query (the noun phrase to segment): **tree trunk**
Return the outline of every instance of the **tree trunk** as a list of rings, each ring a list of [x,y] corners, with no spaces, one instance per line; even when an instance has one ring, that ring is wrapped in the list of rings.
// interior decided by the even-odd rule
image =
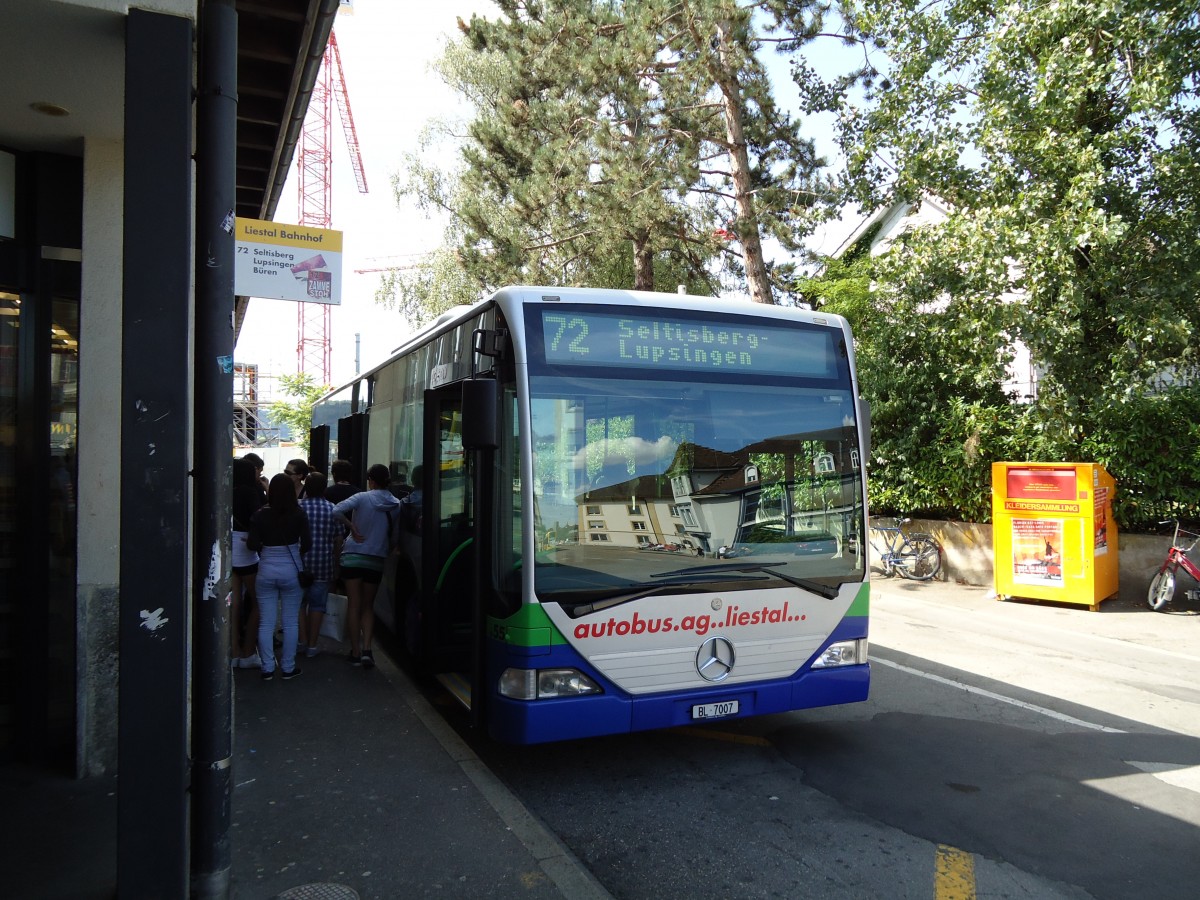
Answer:
[[[633,239],[634,261],[634,281],[633,290],[654,291],[653,253],[650,246],[648,236],[644,235]]]
[[[720,64],[714,68],[717,84],[721,92],[731,164],[737,213],[736,236],[743,248],[743,260],[749,292],[752,300],[759,303],[775,304],[763,255],[758,222],[754,206],[747,146],[742,123],[742,95],[736,74],[728,63],[729,57],[727,27],[721,25],[717,28]]]

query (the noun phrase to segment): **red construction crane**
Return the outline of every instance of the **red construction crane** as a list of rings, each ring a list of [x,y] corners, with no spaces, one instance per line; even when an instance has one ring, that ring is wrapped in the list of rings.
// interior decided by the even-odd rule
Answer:
[[[331,228],[331,167],[332,155],[331,122],[332,105],[336,102],[359,193],[366,193],[368,188],[335,34],[331,31],[321,68],[314,85],[303,128],[299,148],[299,224],[326,229]],[[297,358],[298,372],[309,373],[323,384],[331,383],[330,325],[332,308],[329,304],[301,303],[298,307],[298,331]]]
[[[416,270],[420,264],[412,262],[402,264],[396,260],[418,257],[424,254],[403,254],[386,257],[370,257],[367,262],[377,263],[373,266],[354,269],[355,274],[364,274]],[[394,261],[387,265],[389,260]]]

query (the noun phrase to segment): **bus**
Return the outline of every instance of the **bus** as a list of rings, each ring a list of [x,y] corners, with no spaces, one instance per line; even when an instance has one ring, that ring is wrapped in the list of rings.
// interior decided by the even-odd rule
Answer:
[[[520,285],[443,315],[396,350],[387,361],[319,400],[313,410],[310,448],[319,469],[338,456],[364,472],[370,464],[388,463],[395,482],[409,482],[420,512],[400,537],[376,601],[376,613],[419,669],[435,675],[469,707],[472,723],[502,742],[536,743],[739,718],[865,700],[869,690],[866,473],[869,412],[859,397],[851,333],[844,318],[817,312],[683,295]]]

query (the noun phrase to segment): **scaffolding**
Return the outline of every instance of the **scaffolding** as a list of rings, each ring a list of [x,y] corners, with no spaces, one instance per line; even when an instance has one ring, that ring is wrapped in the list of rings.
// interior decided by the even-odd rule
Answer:
[[[260,406],[260,401],[269,399],[261,396],[258,366],[254,364],[234,363],[233,403],[234,419],[234,448],[274,446],[279,444],[281,437],[280,426],[271,423],[264,407]]]

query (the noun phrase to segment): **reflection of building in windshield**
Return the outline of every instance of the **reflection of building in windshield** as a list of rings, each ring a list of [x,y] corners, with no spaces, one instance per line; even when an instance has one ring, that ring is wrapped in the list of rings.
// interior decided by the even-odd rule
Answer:
[[[578,531],[581,541],[596,547],[608,546],[694,553],[698,547],[693,539],[689,539],[666,477],[652,475],[636,477],[624,481],[592,488],[577,498]]]
[[[756,477],[745,450],[731,453],[691,444],[682,445],[672,464],[671,473],[672,488],[688,533],[695,536],[708,555],[734,538],[740,518],[741,507],[748,483],[757,486]]]
[[[665,473],[618,480],[603,479],[595,487],[577,496],[579,539],[598,549],[605,546],[648,549],[715,555],[719,547],[732,548],[753,544],[790,544],[797,553],[799,545],[820,547],[837,556],[848,538],[858,537],[856,524],[861,513],[859,462],[851,431],[771,438],[730,453],[690,443],[681,443]]]

